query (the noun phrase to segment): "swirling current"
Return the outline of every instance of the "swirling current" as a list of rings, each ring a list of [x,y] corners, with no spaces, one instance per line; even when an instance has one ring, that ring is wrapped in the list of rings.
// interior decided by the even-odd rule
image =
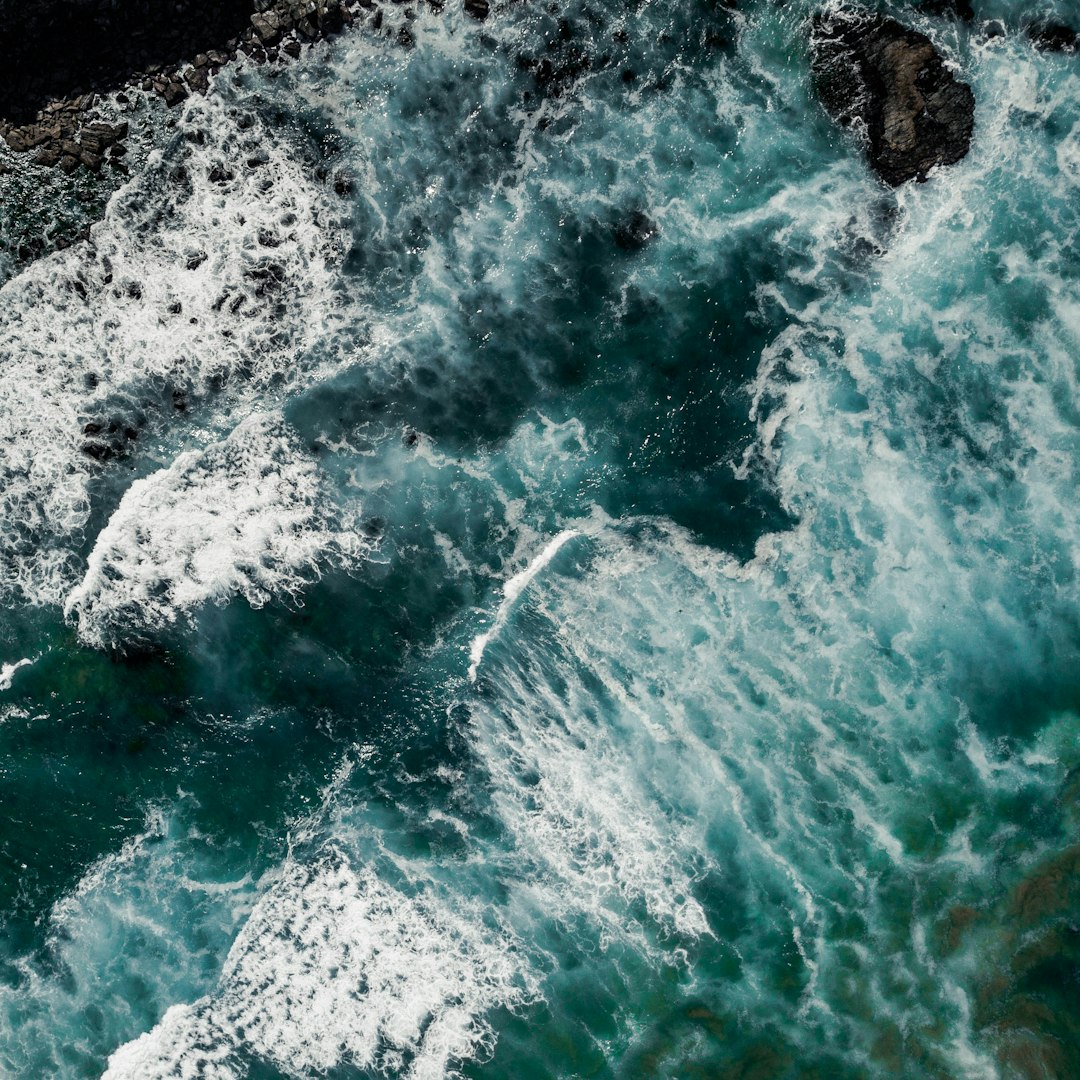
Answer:
[[[358,26],[279,67],[232,64],[178,111],[135,94],[144,135],[86,239],[25,264],[0,260],[0,1075],[23,1078],[278,1080],[285,1078],[965,1078],[1080,1077],[1080,59],[1032,45],[1031,18],[1075,18],[1073,6],[979,0],[973,22],[895,2],[888,11],[928,35],[977,100],[971,153],[923,182],[887,189],[814,97],[806,32],[810,0],[563,1],[499,6],[481,24],[459,8],[387,7],[381,32]],[[19,176],[0,177],[0,215],[10,236],[41,208]]]

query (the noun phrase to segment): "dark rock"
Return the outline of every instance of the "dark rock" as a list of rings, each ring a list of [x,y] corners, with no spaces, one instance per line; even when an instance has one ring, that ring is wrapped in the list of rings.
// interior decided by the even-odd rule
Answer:
[[[295,35],[311,42],[355,23],[357,7],[374,8],[372,0],[172,0],[163,6],[149,0],[0,0],[0,46],[5,56],[4,78],[0,80],[0,134],[16,152],[40,150],[34,161],[72,172],[82,164],[96,171],[105,162],[126,176],[121,142],[128,134],[127,124],[113,125],[89,119],[100,92],[137,84],[162,96],[169,108],[181,104],[191,92],[207,93],[210,77],[235,56],[246,55],[258,63],[299,57],[302,48]],[[490,0],[462,0],[476,18],[487,16]],[[403,26],[395,31],[399,42],[408,48],[414,44],[413,31]],[[129,95],[120,92],[115,101],[130,107]],[[249,168],[264,163],[258,154],[249,161]],[[405,19],[416,19],[416,10],[408,6]],[[382,13],[376,9],[375,29],[382,25]]]
[[[281,23],[276,12],[252,15],[251,22],[255,32],[264,45],[275,45],[281,40],[282,34]]]
[[[970,0],[922,0],[919,6],[920,10],[932,16],[958,18],[966,22],[971,22],[975,16],[974,9]]]
[[[165,87],[162,94],[168,107],[172,108],[178,105],[188,97],[187,91],[179,81],[170,81]]]
[[[5,139],[10,149],[17,153],[21,153],[30,149],[30,145],[24,134],[23,129],[15,129],[5,134]]]
[[[209,51],[237,33],[250,21],[252,0],[151,0],[0,0],[0,52],[4,57],[4,72],[0,84],[0,114],[25,123],[50,102],[79,97],[77,111],[91,109],[95,93],[122,88],[138,71],[154,75]]]
[[[195,67],[186,72],[184,78],[190,88],[195,92],[205,93],[209,85],[209,81],[207,73],[203,68]]]
[[[933,167],[956,163],[968,153],[973,128],[974,98],[970,87],[954,78],[928,38],[888,18],[863,12],[844,11],[819,14],[811,21],[812,72],[820,99],[833,119],[845,126],[858,123],[865,129],[869,162],[886,182],[894,186],[912,179],[923,181]]]
[[[1079,40],[1077,32],[1065,24],[1051,23],[1039,23],[1028,27],[1028,35],[1035,47],[1043,51],[1076,53]]]
[[[488,0],[464,0],[464,10],[467,15],[477,20],[482,21],[486,19],[489,13],[490,9]]]
[[[102,155],[109,144],[101,135],[91,131],[83,130],[80,134],[80,144],[83,152],[88,152]]]

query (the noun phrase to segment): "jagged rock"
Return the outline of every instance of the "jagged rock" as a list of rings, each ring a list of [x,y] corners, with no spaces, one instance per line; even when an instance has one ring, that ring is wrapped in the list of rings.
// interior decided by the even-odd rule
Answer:
[[[205,70],[201,68],[196,67],[189,70],[185,73],[185,80],[193,91],[200,92],[204,92],[208,89],[209,83],[208,76]]]
[[[170,108],[182,103],[191,92],[207,93],[210,76],[241,54],[258,63],[300,56],[300,39],[314,41],[355,23],[354,6],[372,8],[372,0],[169,0],[168,13],[143,0],[0,0],[0,45],[10,62],[0,83],[0,135],[16,153],[37,150],[34,162],[73,173],[81,163],[96,171],[107,158],[111,168],[126,176],[121,142],[128,136],[128,124],[112,125],[89,118],[99,91],[140,85],[144,91],[159,94]],[[412,44],[412,32],[403,27],[398,34],[403,45]],[[120,92],[116,104],[130,106],[131,98]],[[486,16],[488,0],[464,0],[481,7]]]
[[[489,0],[464,0],[464,10],[466,14],[475,19],[482,21],[489,15]]]
[[[932,168],[957,162],[968,153],[973,128],[974,96],[969,86],[955,79],[927,37],[888,18],[860,11],[836,11],[815,15],[811,28],[812,65],[817,92],[830,116],[845,126],[859,124],[865,132],[869,162],[886,182],[894,186],[909,180],[924,181]]]
[[[281,22],[276,12],[270,11],[264,14],[254,14],[251,19],[252,25],[261,42],[266,45],[275,45],[281,40],[282,34]]]
[[[1065,24],[1053,23],[1041,23],[1028,27],[1028,34],[1035,47],[1043,51],[1072,53],[1077,51],[1080,38],[1075,30]]]

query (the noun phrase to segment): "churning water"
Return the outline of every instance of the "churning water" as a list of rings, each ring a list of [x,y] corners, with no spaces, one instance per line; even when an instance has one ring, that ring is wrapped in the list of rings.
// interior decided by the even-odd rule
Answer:
[[[23,1078],[311,1078],[1074,1077],[1080,1075],[1080,514],[1080,60],[1035,50],[1021,30],[1031,5],[985,0],[971,25],[900,8],[974,88],[978,107],[971,155],[923,184],[886,191],[813,99],[805,38],[809,2],[510,5],[478,25],[459,10],[386,9],[383,25],[319,44],[286,69],[230,68],[177,118],[140,103],[151,138],[88,239],[9,275],[0,292],[0,745],[2,752],[0,1074]],[[413,48],[386,39],[409,17]]]

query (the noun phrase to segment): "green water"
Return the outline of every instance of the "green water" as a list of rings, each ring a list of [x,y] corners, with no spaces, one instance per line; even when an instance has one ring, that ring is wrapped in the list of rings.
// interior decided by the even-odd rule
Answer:
[[[11,275],[0,306],[1,791],[0,1073],[17,1077],[821,1077],[1069,1077],[1080,1075],[1077,569],[1080,85],[1076,56],[1036,52],[1022,30],[1032,12],[991,2],[972,25],[890,8],[932,37],[976,91],[976,134],[968,159],[921,185],[886,191],[812,99],[804,24],[809,5],[511,7],[479,26],[456,10],[416,15],[411,50],[362,29],[316,47],[284,71],[241,70],[166,128],[84,242]],[[104,464],[82,452],[86,422],[115,440]]]

